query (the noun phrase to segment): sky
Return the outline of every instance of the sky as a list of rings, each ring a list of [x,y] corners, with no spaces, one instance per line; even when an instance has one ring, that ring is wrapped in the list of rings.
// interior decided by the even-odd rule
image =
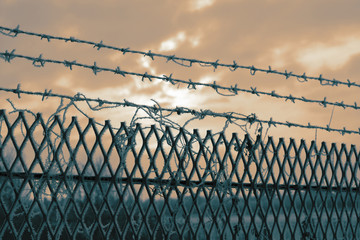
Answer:
[[[87,0],[70,1],[44,0],[23,1],[19,0],[0,0],[0,26],[13,28],[19,25],[21,30],[98,42],[102,41],[108,45],[181,57],[232,64],[234,60],[241,65],[267,69],[269,65],[276,70],[317,77],[321,74],[326,78],[360,83],[360,15],[360,2],[355,0],[316,0],[295,0],[291,1],[279,0],[188,0],[178,1],[172,0],[154,1],[138,0],[105,0],[101,1]],[[154,105],[154,100],[164,107],[186,107],[196,109],[209,109],[215,112],[236,112],[247,115],[254,113],[259,119],[306,124],[343,129],[360,130],[360,110],[329,106],[325,108],[316,103],[292,102],[270,97],[241,93],[233,97],[219,95],[211,88],[199,87],[195,90],[188,89],[186,85],[172,85],[159,80],[148,81],[134,76],[124,77],[104,72],[94,75],[89,69],[75,68],[71,71],[63,66],[47,63],[44,68],[34,68],[30,62],[23,59],[14,59],[10,64],[0,60],[0,87],[15,88],[19,82],[23,90],[42,91],[49,89],[56,93],[74,96],[79,91],[89,97],[118,101],[125,99],[137,103]],[[153,59],[136,54],[125,54],[107,49],[97,50],[91,46],[54,40],[49,42],[21,34],[14,39],[0,34],[0,52],[15,49],[17,54],[60,60],[72,60],[91,65],[96,61],[98,66],[113,68],[119,66],[123,70],[160,76],[173,74],[175,78],[212,84],[215,80],[218,85],[229,86],[237,84],[239,88],[249,89],[253,86],[262,91],[307,98],[322,101],[325,96],[328,101],[360,105],[359,88],[343,86],[322,86],[317,81],[299,82],[296,78],[258,72],[253,77],[248,70],[240,69],[233,72],[226,68],[202,67],[196,64],[189,68],[160,58]],[[268,134],[276,139],[280,137],[289,138],[312,140],[359,145],[360,135],[332,133],[320,130],[278,126],[269,128]],[[54,112],[59,103],[58,98],[41,101],[41,97],[22,96],[19,100],[16,95],[0,92],[0,108],[11,110],[8,98],[19,108],[25,108],[45,115]],[[79,104],[82,110],[99,121],[110,119],[114,127],[122,121],[130,121],[133,110],[123,108],[93,112],[85,105]],[[209,129],[216,131],[223,128],[224,120],[209,117],[191,124],[187,128],[198,128],[203,134]],[[231,126],[228,131],[244,132],[236,126]],[[191,116],[179,116],[176,121],[183,122]],[[251,126],[250,132],[255,132],[255,126]],[[71,114],[81,114],[75,110]]]

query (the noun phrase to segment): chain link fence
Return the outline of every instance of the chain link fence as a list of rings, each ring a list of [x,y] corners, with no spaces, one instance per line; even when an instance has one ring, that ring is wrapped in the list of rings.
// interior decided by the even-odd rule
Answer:
[[[45,123],[40,113],[31,122],[22,111],[13,119],[2,110],[0,116],[0,238],[5,239],[303,239],[360,239],[360,200],[359,196],[360,154],[356,147],[331,144],[289,140],[289,141],[258,138],[254,141],[247,135],[239,138],[235,133],[228,139],[223,133],[213,134],[209,130],[203,137],[196,129],[191,133],[183,129],[173,130],[168,127],[145,127],[138,125],[128,126],[123,122],[118,130],[106,122],[101,127],[91,118],[84,129],[75,117],[67,125],[56,116],[50,123]]]

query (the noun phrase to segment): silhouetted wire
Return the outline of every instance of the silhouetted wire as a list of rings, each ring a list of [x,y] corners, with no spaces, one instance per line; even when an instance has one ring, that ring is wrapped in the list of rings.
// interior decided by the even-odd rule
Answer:
[[[104,44],[102,40],[98,43],[90,41],[77,39],[73,37],[62,37],[54,36],[47,34],[37,33],[26,31],[20,30],[19,25],[15,28],[11,28],[0,26],[0,33],[7,36],[14,37],[20,34],[39,37],[42,39],[52,40],[61,40],[67,42],[71,42],[90,45],[99,50],[102,48],[105,48],[122,52],[123,54],[128,53],[138,54],[150,57],[153,61],[155,57],[161,58],[165,58],[167,61],[171,61],[182,66],[191,67],[194,63],[198,63],[202,67],[213,67],[215,71],[219,67],[223,67],[228,68],[232,71],[239,69],[248,69],[251,75],[255,75],[256,72],[264,72],[268,74],[272,74],[283,75],[287,79],[290,77],[295,77],[300,82],[306,82],[309,80],[313,80],[317,81],[322,85],[333,86],[344,85],[350,87],[354,86],[356,87],[360,87],[360,83],[352,82],[348,79],[345,81],[341,81],[334,79],[330,79],[324,78],[321,73],[319,77],[307,76],[305,72],[302,75],[293,73],[286,70],[284,72],[280,71],[274,70],[270,66],[266,69],[254,67],[254,65],[250,66],[240,65],[235,61],[231,64],[220,63],[219,60],[213,61],[207,61],[195,59],[188,58],[178,57],[174,55],[167,55],[163,54],[155,53],[150,50],[147,52],[136,50],[132,50],[129,48],[121,48],[108,45]]]
[[[17,54],[15,54],[15,50],[10,51],[6,50],[5,52],[0,52],[0,57],[4,59],[5,61],[10,63],[12,59],[16,58],[20,58],[32,61],[33,66],[38,67],[44,67],[45,63],[49,63],[60,64],[70,68],[71,71],[74,65],[76,66],[92,70],[95,75],[99,72],[103,71],[110,72],[124,76],[128,75],[132,75],[140,77],[143,82],[147,78],[150,82],[154,79],[158,79],[167,82],[169,82],[174,85],[177,83],[187,85],[187,88],[196,90],[196,86],[203,86],[213,88],[218,94],[228,96],[234,96],[238,94],[238,92],[244,92],[252,94],[259,96],[262,95],[266,95],[274,98],[285,99],[285,101],[290,101],[295,103],[295,100],[304,102],[313,103],[317,103],[324,107],[328,105],[333,105],[338,107],[347,108],[360,109],[360,108],[355,101],[353,105],[349,104],[345,104],[343,101],[339,102],[333,102],[327,101],[327,98],[325,97],[321,100],[317,100],[309,99],[304,97],[300,97],[292,96],[292,93],[288,96],[278,94],[274,91],[270,92],[260,91],[255,87],[250,87],[250,89],[243,89],[238,87],[237,84],[234,86],[227,87],[217,84],[215,80],[213,83],[206,83],[194,82],[190,79],[188,80],[184,80],[173,78],[171,73],[169,76],[164,75],[162,76],[157,76],[149,74],[146,72],[142,74],[140,73],[125,71],[120,69],[120,67],[116,67],[115,69],[109,68],[99,67],[95,61],[93,65],[82,64],[84,63],[79,63],[75,60],[73,61],[63,60],[65,61],[50,59],[44,59],[41,53],[38,57],[33,57]],[[225,95],[218,90],[228,91],[232,95]]]
[[[224,118],[231,123],[235,120],[240,120],[252,124],[256,122],[268,124],[269,127],[273,126],[276,127],[279,125],[290,127],[294,127],[310,129],[318,129],[325,130],[329,132],[338,132],[342,134],[360,134],[360,127],[358,131],[348,130],[344,127],[341,129],[330,128],[328,124],[326,127],[318,126],[308,123],[308,125],[304,125],[287,121],[285,122],[275,121],[271,118],[268,120],[261,120],[253,113],[249,115],[233,112],[218,113],[207,109],[196,110],[184,107],[168,108],[164,108],[157,105],[152,106],[141,104],[137,104],[126,100],[125,98],[123,102],[111,101],[98,98],[87,98],[84,94],[78,93],[74,96],[72,96],[54,93],[50,90],[45,89],[44,92],[34,91],[28,91],[20,89],[20,84],[18,84],[16,88],[8,88],[0,87],[0,91],[8,92],[12,93],[17,94],[18,98],[21,98],[21,94],[34,95],[42,96],[42,100],[49,97],[54,97],[68,99],[75,102],[79,102],[83,101],[88,103],[91,102],[95,102],[99,104],[99,106],[103,106],[104,104],[108,104],[118,106],[131,107],[147,109],[154,112],[160,111],[167,112],[177,113],[178,115],[185,114],[190,114],[197,117],[201,120],[207,116]]]

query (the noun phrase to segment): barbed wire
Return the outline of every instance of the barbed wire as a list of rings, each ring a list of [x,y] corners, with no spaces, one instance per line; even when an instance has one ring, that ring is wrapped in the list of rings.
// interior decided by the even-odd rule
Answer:
[[[302,75],[293,73],[286,70],[284,72],[280,71],[274,70],[270,66],[266,69],[254,67],[254,65],[250,66],[240,65],[235,62],[234,60],[232,64],[220,63],[220,60],[212,61],[207,61],[195,59],[188,58],[178,57],[174,55],[170,55],[155,53],[150,50],[147,52],[136,50],[132,50],[129,48],[121,48],[104,44],[102,40],[98,43],[86,40],[77,39],[74,37],[60,37],[47,34],[33,32],[20,30],[19,25],[15,28],[11,28],[0,26],[0,33],[6,36],[15,37],[20,34],[39,37],[42,39],[47,39],[50,43],[50,40],[59,40],[67,42],[73,42],[77,43],[90,45],[99,50],[103,48],[109,49],[121,52],[124,54],[128,53],[137,54],[150,57],[153,61],[155,57],[161,58],[165,58],[167,62],[171,61],[179,65],[187,67],[191,67],[195,63],[199,64],[202,67],[213,67],[215,71],[219,67],[223,67],[228,68],[232,71],[239,69],[245,69],[249,70],[251,75],[255,75],[256,72],[264,72],[268,74],[275,74],[285,76],[286,80],[291,77],[295,77],[300,82],[306,82],[309,80],[313,80],[317,81],[322,85],[333,86],[344,85],[350,87],[354,86],[356,87],[360,87],[360,84],[355,82],[351,82],[348,78],[347,81],[342,81],[334,79],[330,79],[324,78],[321,73],[319,77],[307,76],[305,72]]]
[[[142,104],[138,104],[128,101],[125,98],[123,102],[113,101],[97,98],[87,98],[84,94],[78,93],[74,96],[60,94],[54,93],[50,90],[45,89],[43,92],[35,91],[28,91],[20,89],[20,84],[18,84],[16,88],[8,88],[0,87],[0,91],[13,93],[17,94],[18,98],[21,98],[21,94],[32,95],[36,95],[41,96],[43,100],[49,97],[54,97],[68,99],[74,102],[79,102],[83,101],[87,103],[92,102],[96,102],[101,108],[104,104],[108,104],[117,106],[130,107],[141,108],[146,109],[150,111],[156,112],[160,111],[165,112],[177,113],[179,115],[186,114],[190,114],[197,117],[201,120],[207,116],[225,118],[228,122],[233,123],[234,120],[240,120],[252,124],[256,122],[268,124],[269,128],[272,126],[277,127],[277,125],[292,127],[304,128],[309,129],[316,129],[325,130],[329,132],[337,132],[343,135],[346,134],[360,134],[360,127],[358,131],[352,130],[347,130],[345,126],[341,129],[330,128],[329,124],[325,127],[314,125],[309,122],[307,125],[300,124],[287,121],[285,122],[275,121],[271,118],[268,120],[262,120],[257,117],[255,113],[248,115],[235,112],[226,112],[222,113],[214,112],[210,110],[206,109],[197,110],[185,107],[166,108],[162,107],[158,104],[156,104],[153,106]]]
[[[213,83],[209,83],[193,82],[190,78],[189,80],[185,80],[173,78],[171,73],[169,76],[164,75],[162,76],[157,76],[150,74],[146,72],[142,74],[143,73],[132,72],[121,70],[120,67],[112,68],[99,67],[95,61],[93,65],[82,64],[84,63],[78,63],[76,60],[72,61],[64,60],[44,59],[41,53],[38,57],[34,57],[17,54],[15,54],[15,49],[11,51],[0,52],[0,57],[4,59],[5,61],[10,63],[12,59],[16,58],[20,58],[32,61],[33,66],[38,67],[44,67],[46,63],[51,63],[63,65],[70,68],[71,71],[74,65],[76,66],[92,70],[95,75],[99,72],[103,71],[121,75],[124,77],[127,75],[131,75],[141,77],[142,82],[147,78],[150,82],[154,79],[158,79],[167,82],[169,82],[174,85],[177,83],[187,85],[187,88],[196,90],[197,86],[209,87],[214,89],[218,94],[225,96],[233,96],[238,95],[238,92],[243,92],[253,94],[258,96],[263,95],[269,96],[274,98],[285,99],[285,101],[290,101],[295,103],[295,100],[310,103],[317,103],[324,107],[331,105],[344,108],[352,108],[358,110],[360,108],[355,101],[353,105],[344,103],[343,101],[339,102],[335,102],[327,101],[327,98],[325,97],[321,100],[316,100],[310,99],[303,97],[296,97],[291,94],[288,96],[278,94],[274,91],[270,92],[260,91],[255,87],[250,87],[250,89],[246,89],[240,88],[236,85],[228,87],[217,84],[215,80]],[[227,91],[231,94],[225,94],[218,91],[221,90]]]

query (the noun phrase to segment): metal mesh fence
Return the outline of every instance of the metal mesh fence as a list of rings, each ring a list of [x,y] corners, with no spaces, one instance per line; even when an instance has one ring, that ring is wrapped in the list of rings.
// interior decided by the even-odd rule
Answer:
[[[303,140],[286,142],[282,139],[275,141],[271,138],[253,141],[246,135],[240,138],[235,134],[228,138],[223,134],[213,134],[209,131],[202,138],[196,129],[191,134],[184,129],[174,130],[163,128],[121,125],[119,129],[114,129],[108,121],[101,127],[92,120],[82,129],[77,119],[73,118],[67,125],[57,117],[47,124],[39,114],[34,121],[28,120],[22,112],[12,120],[4,111],[0,111],[0,238],[5,239],[283,239],[360,239],[359,154],[355,146],[319,144],[312,142],[309,146]]]

